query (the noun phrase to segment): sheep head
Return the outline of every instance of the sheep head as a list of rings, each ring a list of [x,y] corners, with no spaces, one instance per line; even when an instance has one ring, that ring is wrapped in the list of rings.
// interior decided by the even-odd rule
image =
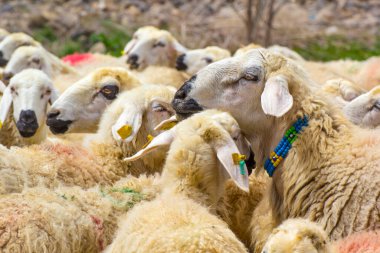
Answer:
[[[30,68],[42,70],[44,72],[51,78],[53,73],[51,62],[49,62],[47,54],[49,53],[41,47],[29,46],[23,46],[16,49],[12,55],[4,70],[4,82],[9,82],[11,77],[25,69]]]
[[[33,38],[26,34],[22,33],[14,33],[5,37],[0,43],[0,67],[5,66],[10,59],[13,53],[18,47],[23,46],[31,45],[32,46],[41,46],[39,42],[35,41]]]
[[[366,92],[365,91],[365,90],[348,80],[342,79],[338,78],[340,79],[333,79],[329,80],[323,85],[322,90],[340,101],[347,102],[351,101],[360,95]]]
[[[327,233],[317,224],[304,219],[289,219],[275,229],[269,237],[263,249],[262,253],[331,253],[332,248],[329,246]]]
[[[99,68],[68,88],[52,106],[48,114],[47,124],[54,134],[58,134],[68,132],[95,132],[99,121],[106,107],[116,99],[120,91],[131,89],[140,85],[140,82],[128,71],[122,68],[117,67]]]
[[[368,92],[356,97],[356,98],[349,102],[343,107],[343,111],[345,115],[349,120],[355,124],[363,127],[374,128],[380,125],[380,86],[377,86]]]
[[[174,67],[176,59],[180,54],[184,53],[187,49],[178,42],[168,31],[160,30],[151,26],[147,26],[139,29],[135,32],[131,41],[124,47],[124,52],[128,57],[127,62],[131,69],[135,69],[142,70],[150,65],[156,65]]]
[[[310,92],[309,80],[302,70],[292,61],[278,54],[272,53],[264,49],[254,49],[244,54],[219,61],[211,64],[202,69],[182,86],[177,92],[172,103],[178,115],[186,117],[198,111],[205,109],[213,108],[229,112],[238,122],[243,131],[251,141],[259,168],[263,161],[269,155],[271,150],[278,142],[286,130],[299,116],[302,104]],[[263,148],[263,144],[268,145]]]
[[[176,68],[185,72],[191,75],[193,75],[201,69],[211,63],[232,56],[228,50],[224,49],[215,46],[211,46],[203,49],[190,50],[183,54],[178,57],[176,61]]]
[[[245,163],[240,163],[240,161],[234,160],[235,154],[242,154],[249,158],[250,152],[249,145],[242,134],[236,121],[227,113],[214,110],[207,110],[182,121],[172,128],[162,133],[153,139],[150,144],[130,158],[126,158],[129,162],[144,156],[160,147],[170,146],[167,158],[162,175],[163,185],[169,189],[174,188],[175,191],[188,191],[195,195],[198,193],[207,194],[206,203],[211,205],[216,203],[223,193],[225,180],[231,178],[239,187],[245,191],[249,191],[248,180],[248,172]]]
[[[52,83],[52,82],[46,74],[39,70],[31,69],[26,69],[15,75],[10,81],[10,83],[4,91],[0,106],[0,122],[4,122],[9,112],[11,106],[13,103],[13,116],[20,134],[24,137],[30,137],[34,136],[40,127],[44,125],[46,117],[47,104],[53,102],[57,99],[58,94]]]

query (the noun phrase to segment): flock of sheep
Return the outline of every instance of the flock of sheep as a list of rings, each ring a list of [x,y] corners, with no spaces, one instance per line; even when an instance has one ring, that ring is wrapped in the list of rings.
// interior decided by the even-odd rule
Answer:
[[[376,128],[380,123],[380,62],[377,56],[361,63],[347,60],[324,63],[307,61],[295,52],[285,47],[277,46],[266,48],[253,44],[241,48],[232,55],[229,51],[215,46],[191,50],[180,44],[169,32],[148,26],[137,30],[119,58],[98,54],[75,54],[59,59],[28,35],[0,30],[0,117],[0,252],[251,252],[274,253],[380,253],[380,137]]]

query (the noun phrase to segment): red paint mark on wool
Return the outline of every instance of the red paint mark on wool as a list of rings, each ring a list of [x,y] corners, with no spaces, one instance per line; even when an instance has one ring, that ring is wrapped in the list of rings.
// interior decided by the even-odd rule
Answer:
[[[93,222],[95,225],[96,232],[96,236],[98,244],[99,249],[102,250],[104,249],[104,241],[103,236],[104,232],[104,228],[102,219],[99,218],[95,216],[91,215],[91,218]]]
[[[361,252],[359,253],[372,252],[380,252],[380,231],[372,231],[368,232],[363,232],[351,235],[337,242],[338,250],[339,253],[356,253]]]
[[[89,60],[93,58],[93,55],[90,53],[73,53],[75,54],[68,55],[62,58],[63,61],[73,66],[74,66]]]

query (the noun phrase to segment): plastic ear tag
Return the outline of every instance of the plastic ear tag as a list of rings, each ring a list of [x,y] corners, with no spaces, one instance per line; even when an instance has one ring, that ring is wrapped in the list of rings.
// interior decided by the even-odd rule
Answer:
[[[236,153],[233,153],[232,156],[233,161],[235,165],[239,165],[240,170],[240,174],[243,175],[245,175],[245,167],[244,169],[246,157],[247,156]]]
[[[123,49],[121,52],[121,55],[124,55],[125,53],[125,51]]]
[[[128,125],[125,125],[123,126],[117,130],[117,132],[119,135],[123,140],[130,136],[132,132],[132,126]]]
[[[0,129],[2,129],[3,123],[0,119]]]
[[[146,142],[142,148],[143,149],[147,147],[151,142],[154,138],[153,136],[149,134],[147,137],[148,140],[147,143]]]
[[[160,128],[163,130],[168,130],[174,127],[178,122],[173,121],[169,121],[171,122],[164,123]]]

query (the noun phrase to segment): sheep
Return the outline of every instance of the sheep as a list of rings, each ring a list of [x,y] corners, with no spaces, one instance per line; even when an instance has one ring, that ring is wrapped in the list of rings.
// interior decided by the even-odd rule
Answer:
[[[0,108],[0,143],[8,147],[13,145],[24,146],[40,143],[46,139],[47,135],[47,129],[45,125],[47,105],[57,100],[58,94],[50,79],[46,74],[39,70],[33,69],[26,69],[17,74],[12,78],[8,87],[4,89],[3,95],[1,99]],[[13,114],[13,122],[11,114]]]
[[[244,162],[234,161],[233,154],[239,155],[239,150],[234,140],[238,143],[243,153],[248,155],[249,150],[236,122],[231,116],[226,113],[210,110],[195,115],[156,137],[148,146],[126,160],[131,161],[137,159],[162,146],[170,145],[167,159],[160,179],[163,186],[162,193],[152,201],[137,205],[121,219],[120,227],[113,242],[105,252],[147,252],[153,248],[156,252],[246,252],[245,247],[228,228],[226,224],[214,215],[216,206],[223,193],[224,184],[229,177],[243,190],[248,191],[248,172]]]
[[[98,186],[84,191],[79,187],[60,187],[54,190],[50,190],[42,187],[28,189],[22,192],[1,196],[0,211],[0,252],[58,252],[62,253],[83,252],[92,253],[100,252],[109,244],[117,228],[117,217],[128,211],[136,203],[153,199],[160,188],[157,175],[148,177],[143,175],[139,178],[127,177],[117,182],[112,186],[102,188]]]
[[[273,178],[270,189],[253,213],[251,222],[252,230],[251,249],[260,252],[272,228],[277,226],[285,219],[298,217],[307,218],[322,225],[331,239],[336,239],[358,231],[380,228],[379,212],[380,154],[378,149],[380,140],[376,132],[358,128],[344,118],[341,112],[317,95],[312,93],[308,76],[292,61],[263,49],[255,49],[243,55],[222,60],[209,65],[197,73],[178,90],[172,103],[178,115],[186,117],[205,108],[214,108],[230,112],[237,121],[250,142],[255,156],[255,160],[259,169],[264,167]],[[283,146],[279,152],[290,150],[286,159],[277,158],[273,151],[288,130],[295,123],[300,134],[291,133],[292,138],[297,138],[291,148]],[[264,199],[268,204],[268,208],[259,208]],[[259,225],[265,220],[266,228]],[[299,129],[304,124],[303,132]],[[282,144],[287,143],[285,139]]]
[[[0,43],[0,67],[4,67],[7,63],[10,60],[11,56],[16,49],[21,46],[26,46],[28,45],[41,47],[41,44],[28,35],[24,33],[12,33],[4,38]]]
[[[107,106],[116,99],[119,92],[131,89],[140,86],[140,81],[132,74],[129,71],[119,67],[107,67],[97,69],[70,86],[58,99],[49,110],[46,123],[54,134],[60,134],[70,132],[96,132],[100,118]]]
[[[161,132],[153,129],[158,123],[172,116],[169,103],[173,97],[175,91],[169,87],[154,85],[150,86],[146,85],[124,93],[108,108],[102,118],[99,129],[97,134],[85,140],[85,146],[78,146],[77,144],[64,141],[52,141],[23,148],[12,147],[10,150],[0,146],[0,194],[19,192],[28,187],[43,186],[49,188],[54,188],[61,184],[68,186],[80,186],[84,188],[92,187],[97,184],[104,185],[110,185],[124,176],[128,174],[136,176],[143,173],[152,174],[161,171],[165,158],[165,150],[156,152],[150,157],[131,163],[123,161],[123,157],[132,155],[146,143],[148,134],[155,136]],[[125,139],[114,141],[113,129],[121,123],[128,124],[131,133],[122,135]]]
[[[380,125],[380,86],[376,86],[371,90],[366,93],[359,96],[354,99],[346,104],[343,108],[344,115],[353,123],[362,127],[371,128],[375,128]]]
[[[346,102],[352,101],[352,100],[366,92],[366,90],[352,82],[341,78],[336,78],[338,79],[333,79],[326,81],[322,87],[322,91],[325,92],[333,98],[335,99],[335,102],[338,102],[339,107],[343,108],[342,107],[348,103]]]
[[[211,63],[231,56],[231,54],[228,50],[218,47],[214,46],[210,46],[202,49],[197,49],[188,51],[177,58],[176,63],[176,68],[179,70],[184,71],[191,76],[193,75],[201,69]]]
[[[146,26],[138,29],[134,34],[132,40],[128,42],[124,49],[124,54],[128,57],[127,62],[129,65],[130,69],[142,70],[150,65],[154,65],[165,66],[174,68],[175,66],[176,60],[179,55],[184,53],[188,50],[182,45],[167,31],[158,29],[152,26]]]
[[[282,224],[273,230],[266,243],[262,252],[265,253],[309,253],[313,252],[318,253],[362,253],[366,252],[371,253],[379,252],[380,248],[380,231],[370,231],[352,234],[345,238],[333,242],[329,241],[327,234],[318,224],[305,219],[286,219]]]
[[[8,81],[14,75],[25,69],[30,68],[39,69],[46,73],[53,81],[57,87],[60,91],[64,91],[67,87],[67,83],[71,84],[70,80],[73,81],[79,79],[79,73],[74,69],[70,66],[64,63],[58,58],[54,55],[49,52],[42,47],[28,46],[21,46],[15,50],[10,59],[7,65],[4,70],[4,81]]]

